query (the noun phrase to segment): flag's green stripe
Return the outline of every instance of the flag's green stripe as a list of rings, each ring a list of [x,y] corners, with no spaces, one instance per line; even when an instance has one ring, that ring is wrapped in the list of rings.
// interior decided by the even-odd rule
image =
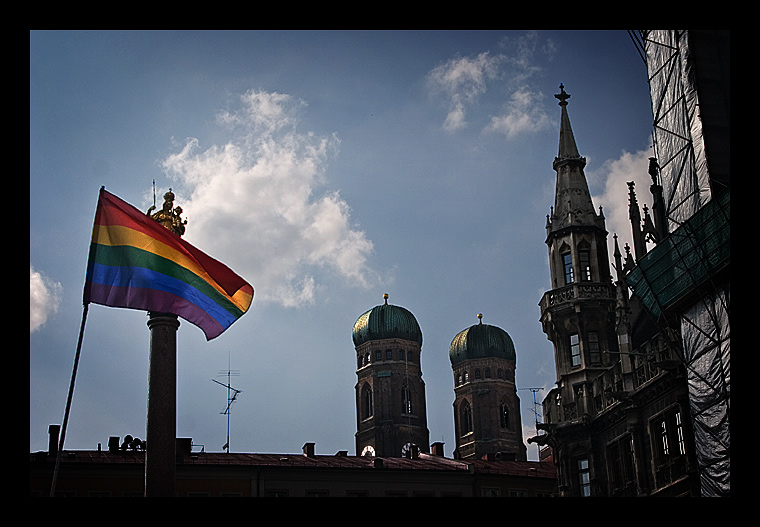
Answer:
[[[113,246],[94,244],[93,261],[99,264],[117,267],[139,267],[149,269],[166,275],[181,281],[195,288],[218,304],[236,318],[240,317],[244,313],[233,303],[205,280],[186,268],[170,260],[147,251],[129,246]]]

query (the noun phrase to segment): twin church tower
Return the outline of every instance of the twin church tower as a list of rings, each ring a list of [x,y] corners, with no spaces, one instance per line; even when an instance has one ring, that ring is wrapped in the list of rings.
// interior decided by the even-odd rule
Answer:
[[[625,317],[616,312],[616,294],[611,280],[604,215],[594,209],[583,170],[586,160],[579,155],[566,109],[569,96],[560,84],[561,93],[556,95],[561,111],[558,155],[553,164],[556,175],[555,204],[546,222],[551,288],[540,301],[540,323],[549,340],[554,344],[556,373],[563,397],[568,399],[603,368],[602,350],[613,349],[616,340],[613,325],[624,329]],[[354,325],[353,334],[357,363],[356,403],[357,417],[356,454],[395,457],[411,454],[416,448],[427,453],[429,442],[425,402],[425,389],[421,370],[422,332],[413,314],[404,308],[389,304],[385,294],[385,302],[362,314]],[[454,459],[475,459],[497,454],[503,459],[526,460],[526,448],[523,442],[519,400],[515,383],[516,353],[512,339],[503,329],[480,322],[456,334],[451,343],[449,353],[454,379],[454,424],[456,441]]]
[[[353,340],[356,352],[357,368],[356,398],[357,420],[356,455],[372,455],[380,457],[403,457],[429,451],[429,432],[427,427],[425,389],[421,368],[422,333],[413,313],[402,307],[388,304],[386,293],[384,303],[371,309],[360,316],[353,327]],[[516,357],[513,343],[508,333],[497,327],[480,322],[455,335],[450,347],[450,356],[455,382],[454,418],[456,442],[454,457],[458,459],[480,458],[490,454],[499,454],[507,459],[526,460],[526,448],[523,443],[519,401],[514,380]]]

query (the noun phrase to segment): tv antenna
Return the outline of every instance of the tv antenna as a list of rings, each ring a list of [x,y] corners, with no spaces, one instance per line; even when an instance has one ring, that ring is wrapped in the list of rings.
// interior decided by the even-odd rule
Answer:
[[[227,375],[227,385],[215,379],[211,379],[211,381],[216,383],[226,388],[227,388],[227,405],[224,411],[219,413],[223,415],[227,415],[227,439],[225,444],[222,448],[229,454],[230,434],[230,419],[231,407],[237,398],[238,394],[242,391],[232,387],[230,383],[232,376],[239,376],[239,370],[230,370],[230,360],[228,356],[228,369],[219,372],[220,375]]]
[[[539,415],[538,408],[540,404],[536,399],[536,393],[544,389],[542,388],[537,388],[521,388],[521,390],[530,390],[533,394],[533,410],[535,421],[535,427],[536,435],[539,435],[538,426],[539,422]],[[536,445],[539,453],[539,461],[540,459],[540,445]]]

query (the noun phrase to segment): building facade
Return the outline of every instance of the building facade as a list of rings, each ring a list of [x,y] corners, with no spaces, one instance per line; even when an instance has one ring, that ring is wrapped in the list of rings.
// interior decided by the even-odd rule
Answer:
[[[678,358],[680,334],[662,327],[642,305],[638,298],[630,296],[622,272],[632,259],[629,252],[624,260],[616,241],[614,247],[616,282],[612,279],[608,258],[605,219],[600,209],[597,214],[591,199],[584,172],[585,159],[579,155],[567,110],[569,96],[560,85],[559,104],[561,108],[559,150],[553,164],[556,175],[555,203],[546,225],[552,289],[545,293],[540,303],[542,328],[554,347],[557,382],[543,402],[544,422],[538,426],[544,433],[528,441],[549,446],[558,469],[560,495],[574,497],[597,496],[662,496],[699,495],[693,428],[691,424],[685,366]],[[635,227],[642,231],[635,195],[631,186],[631,217]]]
[[[443,457],[441,443],[432,444],[431,453],[418,452],[409,457],[389,457],[351,456],[345,451],[324,455],[317,454],[314,443],[305,443],[301,453],[258,454],[254,453],[200,452],[193,450],[191,438],[177,439],[175,496],[183,497],[549,497],[556,494],[556,468],[550,463],[525,462],[504,460],[456,460]],[[55,495],[59,497],[143,497],[145,488],[145,450],[119,447],[119,438],[115,436],[116,447],[107,449],[66,451],[61,459]],[[30,497],[49,497],[57,453],[52,449],[30,454]]]

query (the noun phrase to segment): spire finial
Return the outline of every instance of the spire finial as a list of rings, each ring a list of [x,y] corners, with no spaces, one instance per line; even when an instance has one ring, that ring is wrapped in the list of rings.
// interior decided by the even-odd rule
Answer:
[[[567,104],[567,99],[569,99],[571,95],[567,94],[564,89],[564,85],[561,83],[559,87],[560,87],[561,93],[559,94],[555,94],[554,97],[560,100],[559,105],[562,106],[566,106]]]
[[[389,295],[386,293],[384,293],[383,296],[384,301],[387,306],[387,302]]]
[[[477,316],[477,317],[479,320],[479,324],[482,324],[482,317],[483,317],[482,313],[478,313]]]

